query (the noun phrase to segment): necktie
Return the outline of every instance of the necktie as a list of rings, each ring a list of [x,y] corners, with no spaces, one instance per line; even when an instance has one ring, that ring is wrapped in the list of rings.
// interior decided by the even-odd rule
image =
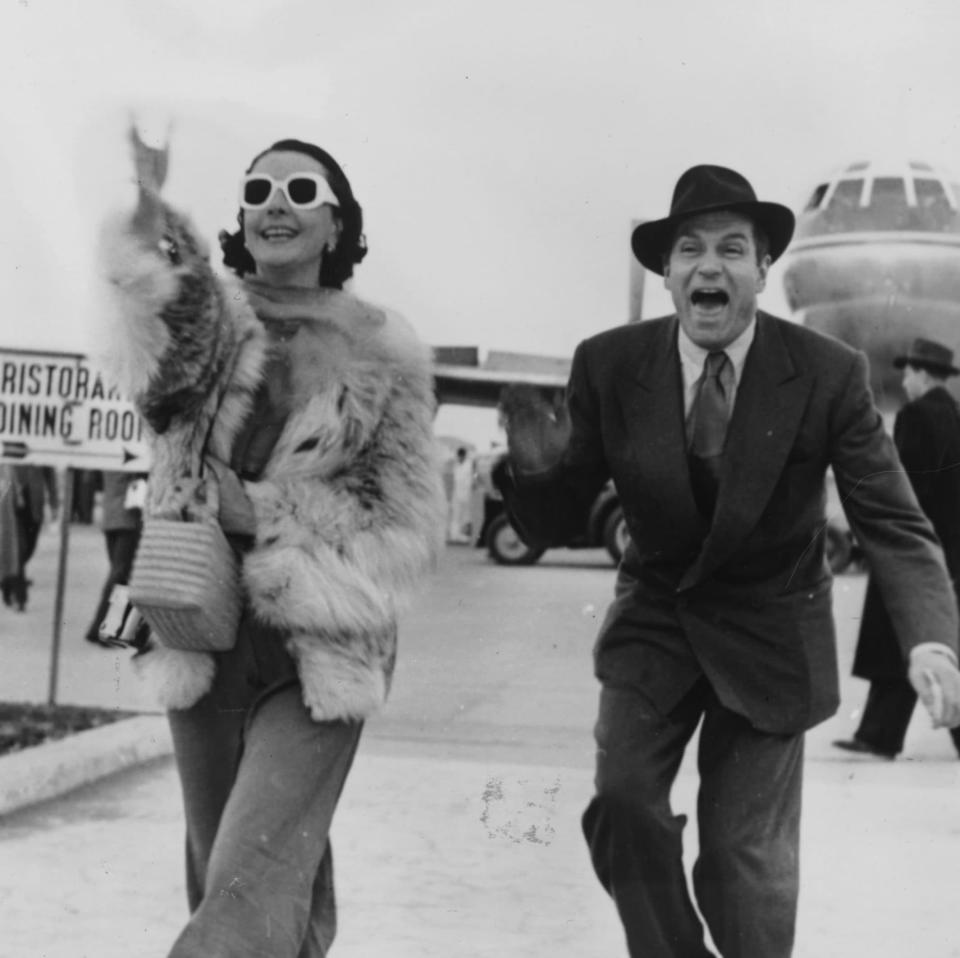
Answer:
[[[724,351],[708,353],[688,422],[690,465],[694,494],[701,511],[706,515],[712,514],[716,499],[720,467],[732,405],[734,374],[732,364]]]

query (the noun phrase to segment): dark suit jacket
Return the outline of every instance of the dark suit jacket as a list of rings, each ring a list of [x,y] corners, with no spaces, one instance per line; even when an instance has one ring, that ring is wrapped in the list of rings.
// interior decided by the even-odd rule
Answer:
[[[831,716],[839,702],[830,577],[824,558],[825,469],[831,464],[852,526],[885,589],[894,597],[899,631],[906,647],[930,639],[956,648],[958,622],[941,551],[904,474],[869,393],[866,358],[846,345],[800,326],[761,314],[739,386],[725,451],[715,516],[710,524],[698,512],[690,486],[675,316],[617,327],[582,342],[574,355],[567,397],[573,434],[562,462],[546,476],[516,481],[505,467],[495,471],[509,511],[528,540],[557,545],[572,537],[593,497],[608,476],[614,479],[632,538],[618,574],[616,594],[595,646],[596,674],[603,683],[639,687],[663,713],[672,708],[700,676],[706,676],[722,702],[763,730],[792,734]]]
[[[894,441],[921,508],[930,520],[944,550],[948,570],[956,583],[960,574],[960,411],[955,400],[945,388],[936,387],[917,399],[906,404],[897,415],[894,425]],[[904,678],[906,663],[887,605],[872,578],[866,596],[852,674],[866,679]]]

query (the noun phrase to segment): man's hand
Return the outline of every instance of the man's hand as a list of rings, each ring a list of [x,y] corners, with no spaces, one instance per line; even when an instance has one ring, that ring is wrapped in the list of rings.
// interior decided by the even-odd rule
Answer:
[[[561,398],[551,402],[535,387],[517,384],[505,387],[500,404],[507,436],[510,459],[519,474],[533,474],[545,471],[558,464],[566,448],[571,430],[569,415]]]
[[[913,652],[910,657],[909,679],[931,717],[934,727],[960,727],[960,671],[948,656],[936,651],[921,649]]]

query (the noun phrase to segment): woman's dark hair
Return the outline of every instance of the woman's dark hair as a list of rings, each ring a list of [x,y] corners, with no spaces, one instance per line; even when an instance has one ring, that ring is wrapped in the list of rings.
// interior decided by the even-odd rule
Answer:
[[[329,183],[340,204],[335,213],[340,225],[340,231],[335,249],[324,254],[319,275],[319,286],[340,289],[353,274],[353,267],[362,261],[367,252],[366,240],[363,231],[362,209],[354,197],[349,181],[339,165],[331,155],[315,145],[295,139],[284,139],[277,142],[254,157],[246,171],[248,174],[262,157],[273,152],[298,152],[313,158],[323,166]],[[219,236],[224,264],[239,276],[256,271],[256,265],[244,241],[244,213],[241,209],[238,214],[239,230],[233,233],[222,231]]]

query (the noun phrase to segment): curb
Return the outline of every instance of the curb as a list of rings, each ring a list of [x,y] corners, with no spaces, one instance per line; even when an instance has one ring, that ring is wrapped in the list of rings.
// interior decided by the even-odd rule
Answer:
[[[172,741],[165,715],[155,715],[125,719],[6,755],[0,758],[0,816],[61,795],[71,790],[122,770],[172,753]]]

